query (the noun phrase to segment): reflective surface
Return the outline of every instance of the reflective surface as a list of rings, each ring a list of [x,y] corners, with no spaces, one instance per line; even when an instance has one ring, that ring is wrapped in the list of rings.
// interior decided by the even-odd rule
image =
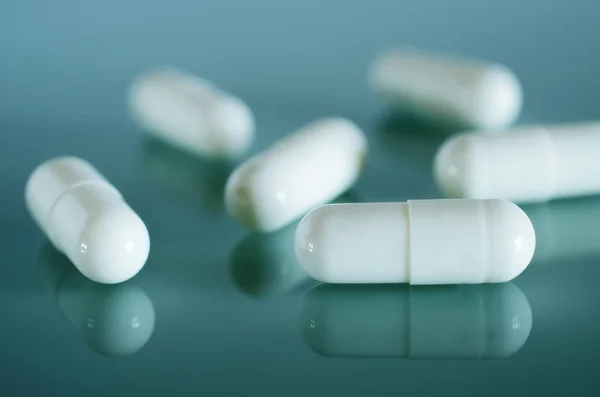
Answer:
[[[525,344],[532,327],[532,313],[527,297],[512,283],[494,284],[456,286],[414,287],[381,285],[373,286],[360,285],[356,286],[320,285],[306,295],[299,326],[301,335],[310,349],[326,357],[440,359],[479,358],[504,358],[512,356]]]
[[[599,4],[596,0],[454,1],[451,7],[443,0],[294,2],[224,0],[156,5],[134,0],[85,3],[69,0],[61,2],[1,2],[0,7],[0,188],[0,338],[0,395],[80,395],[339,396],[458,395],[462,396],[599,395],[600,319],[600,197],[562,201],[525,207],[537,231],[538,245],[533,264],[509,285],[420,289],[402,286],[364,287],[326,287],[303,277],[286,242],[294,231],[271,236],[255,236],[237,225],[225,214],[220,197],[231,165],[200,161],[153,141],[135,127],[124,104],[127,88],[138,72],[170,63],[212,80],[247,101],[257,117],[257,140],[246,158],[319,116],[338,115],[354,120],[368,135],[371,152],[364,176],[352,191],[358,201],[393,201],[440,197],[431,175],[433,154],[446,136],[442,130],[388,115],[366,86],[366,69],[376,51],[397,44],[447,49],[508,63],[522,79],[526,101],[521,123],[591,120],[599,118],[600,56],[597,50]],[[108,288],[89,283],[53,250],[24,209],[24,184],[33,168],[51,156],[71,154],[87,159],[115,185],[148,226],[152,247],[145,269],[129,283]]]

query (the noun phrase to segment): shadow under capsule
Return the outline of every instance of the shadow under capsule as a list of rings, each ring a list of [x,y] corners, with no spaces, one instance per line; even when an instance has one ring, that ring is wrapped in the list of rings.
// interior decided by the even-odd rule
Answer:
[[[308,293],[304,300],[299,323],[299,331],[306,345],[315,352],[326,357],[426,359],[461,359],[504,358],[513,355],[527,342],[532,326],[532,312],[527,298],[513,283],[476,285],[412,287],[404,285],[319,285]]]
[[[282,295],[308,282],[309,278],[297,261],[294,249],[294,240],[297,221],[282,230],[266,234],[250,234],[240,241],[234,248],[230,257],[230,275],[237,288],[247,295],[259,298],[270,298]]]
[[[587,197],[553,201],[546,203],[525,205],[521,207],[529,217],[534,227],[536,234],[536,250],[531,264],[542,264],[553,262],[600,255],[600,197]]]
[[[250,296],[258,298],[272,298],[283,295],[304,285],[308,285],[312,280],[298,263],[295,252],[295,232],[300,219],[282,229],[271,233],[253,233],[246,236],[235,245],[231,252],[229,264],[230,277],[239,290]],[[331,203],[351,203],[359,201],[353,191],[348,191]]]
[[[86,344],[95,352],[108,356],[117,356],[133,354],[138,351],[149,341],[155,327],[155,311],[151,300],[144,290],[130,281],[119,284],[109,285],[96,283],[83,276],[70,262],[67,258],[47,243],[41,249],[39,253],[43,274],[59,309],[72,324],[81,332]]]
[[[224,160],[212,159],[202,159],[170,146],[154,138],[150,137],[144,140],[141,155],[141,161],[145,169],[156,181],[164,186],[166,191],[175,198],[194,206],[201,206],[207,211],[219,212],[224,210],[224,204],[223,199],[225,186],[228,178],[234,167],[232,163]]]

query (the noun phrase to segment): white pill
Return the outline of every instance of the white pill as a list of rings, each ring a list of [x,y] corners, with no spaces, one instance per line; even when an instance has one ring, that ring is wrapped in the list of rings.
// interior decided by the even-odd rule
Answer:
[[[527,215],[513,203],[501,200],[462,200],[443,199],[409,201],[405,203],[382,203],[336,204],[322,206],[310,212],[300,223],[296,232],[295,249],[299,261],[309,275],[320,281],[330,283],[399,283],[422,284],[464,284],[506,282],[512,279],[521,273],[531,261],[535,248],[535,232]]]
[[[600,142],[600,123],[584,123],[586,124],[563,125],[548,127],[523,127],[495,135],[468,133],[452,137],[441,146],[436,156],[434,166],[435,178],[440,189],[449,197],[472,198],[484,199],[489,198],[500,198],[522,203],[529,202],[542,202],[557,198],[600,194],[600,175],[597,171],[600,160],[598,149]]]
[[[522,91],[518,80],[513,72],[503,65],[445,54],[428,53],[411,50],[393,50],[382,54],[374,62],[370,71],[370,84],[382,97],[392,104],[420,118],[433,120],[452,125],[482,128],[500,128],[513,123],[520,113],[522,102]]]
[[[343,193],[356,182],[365,162],[367,151],[367,141],[360,129],[349,121],[339,118],[330,118],[314,122],[276,144],[266,151],[250,159],[238,167],[230,177],[226,185],[225,201],[227,209],[236,220],[246,227],[259,231],[273,231],[282,227],[299,218],[315,207],[330,201]]]
[[[83,275],[97,282],[110,284],[122,282],[136,275],[144,265],[148,256],[150,245],[148,232],[143,222],[133,210],[127,205],[118,191],[86,161],[73,157],[59,157],[48,161],[37,167],[29,178],[26,188],[26,202],[29,212],[56,248],[67,256]]]
[[[172,145],[196,155],[208,157],[234,157],[246,151],[252,143],[254,136],[254,119],[251,111],[243,101],[219,89],[207,81],[174,69],[161,69],[140,76],[130,89],[129,102],[133,116],[145,130],[156,137]]]
[[[345,358],[472,359],[509,357],[515,353],[527,342],[532,326],[532,310],[526,297],[513,283],[504,284],[432,287],[378,286],[357,286],[321,285],[310,291],[306,297],[300,319],[300,333],[305,343],[314,351],[326,357]]]

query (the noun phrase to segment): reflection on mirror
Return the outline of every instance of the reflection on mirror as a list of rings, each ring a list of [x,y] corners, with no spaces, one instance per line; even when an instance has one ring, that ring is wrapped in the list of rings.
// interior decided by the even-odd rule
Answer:
[[[155,324],[155,312],[152,302],[147,294],[132,281],[113,285],[98,284],[86,278],[61,254],[47,243],[42,249],[40,255],[45,276],[55,297],[59,309],[67,318],[83,335],[85,342],[90,348],[98,353],[109,356],[127,355],[137,352],[148,342],[153,332]]]
[[[294,246],[295,233],[299,220],[278,231],[270,233],[256,233],[248,235],[233,248],[230,258],[230,275],[236,286],[245,294],[259,298],[271,298],[288,292],[310,281],[309,277],[299,264],[295,255]],[[350,190],[332,202],[335,203],[344,203],[357,202],[357,197]]]
[[[156,181],[164,186],[164,190],[178,199],[195,206],[199,206],[208,211],[220,211],[224,210],[223,198],[225,185],[233,167],[230,163],[213,160],[203,160],[169,146],[153,138],[145,139],[142,154],[142,161],[144,168],[153,176]]]
[[[513,283],[479,285],[410,287],[403,285],[320,285],[309,292],[305,298],[299,324],[301,336],[308,347],[319,354],[328,357],[437,359],[466,358],[497,358],[508,357],[517,352],[527,341],[532,325],[532,312],[527,298]]]
[[[529,205],[522,207],[531,220],[536,232],[536,250],[532,264],[544,264],[550,262],[569,260],[577,258],[591,256],[600,254],[600,198],[596,197],[559,200],[543,204]]]
[[[310,279],[297,261],[294,249],[294,240],[297,221],[282,230],[266,234],[253,234],[249,235],[239,242],[233,249],[230,260],[230,274],[235,284],[240,290],[248,295],[260,298],[268,298],[283,294],[294,289]]]

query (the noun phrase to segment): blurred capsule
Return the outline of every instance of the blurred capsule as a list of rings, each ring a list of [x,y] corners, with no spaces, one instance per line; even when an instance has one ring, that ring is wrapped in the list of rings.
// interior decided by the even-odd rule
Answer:
[[[367,153],[367,140],[361,129],[349,120],[337,117],[331,117],[315,121],[274,144],[267,150],[253,157],[237,167],[228,179],[225,190],[225,206],[230,215],[243,226],[258,232],[272,232],[278,230],[295,221],[317,206],[333,200],[351,188],[360,176],[365,164]]]
[[[520,113],[522,102],[522,90],[516,75],[505,66],[496,63],[472,59],[449,54],[402,49],[383,52],[372,64],[369,77],[372,88],[386,100],[403,110],[422,119],[432,120],[442,124],[491,129],[504,127],[514,122]]]
[[[537,247],[532,264],[567,260],[592,256],[600,254],[600,244],[598,238],[600,234],[600,199],[596,197],[589,197],[569,200],[560,200],[543,204],[523,206],[522,208],[529,217],[536,231]]]
[[[48,245],[42,249],[41,255],[44,273],[55,297],[58,307],[69,320],[83,335],[85,342],[92,350],[103,355],[112,356],[128,355],[139,351],[149,340],[153,332],[155,324],[155,313],[153,305],[148,295],[131,281],[115,285],[104,285],[93,282],[83,276],[71,266],[66,258]]]
[[[310,349],[327,357],[437,359],[464,358],[496,358],[509,357],[520,349],[528,339],[532,325],[532,313],[527,297],[512,283],[479,285],[431,287],[379,286],[320,285],[306,295],[300,320],[300,334]]]
[[[206,157],[232,157],[240,155],[250,147],[254,137],[254,118],[252,112],[243,101],[221,90],[210,82],[173,68],[161,68],[144,74],[138,77],[129,91],[129,104],[134,118],[147,132],[170,144],[195,155]]]
[[[223,198],[226,181],[233,168],[230,163],[221,161],[210,161],[198,158],[177,150],[154,139],[149,139],[144,144],[141,159],[145,169],[154,177],[157,182],[163,185],[167,193],[194,206],[200,206],[207,211],[221,211],[224,207]]]

